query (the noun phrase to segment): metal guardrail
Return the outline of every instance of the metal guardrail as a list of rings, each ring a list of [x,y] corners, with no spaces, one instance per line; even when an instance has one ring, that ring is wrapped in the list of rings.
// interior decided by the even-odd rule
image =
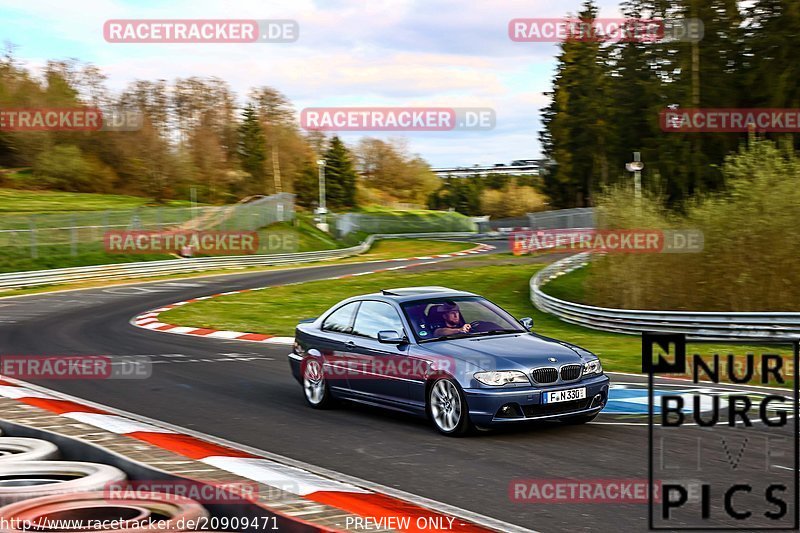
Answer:
[[[222,269],[238,269],[294,263],[306,263],[329,259],[343,258],[363,253],[371,247],[375,240],[397,238],[440,238],[477,237],[476,233],[460,232],[451,233],[424,233],[371,235],[358,245],[347,248],[321,251],[279,254],[192,258],[85,266],[46,270],[16,272],[0,274],[0,289],[22,288],[66,283],[76,281],[88,281],[159,276]]]
[[[544,312],[552,314],[566,322],[602,331],[637,335],[644,331],[686,334],[688,339],[703,340],[797,340],[800,336],[800,312],[705,312],[632,310],[597,307],[562,300],[549,295],[542,291],[542,286],[553,279],[586,265],[590,259],[590,253],[581,253],[551,264],[530,279],[530,299],[537,308]]]

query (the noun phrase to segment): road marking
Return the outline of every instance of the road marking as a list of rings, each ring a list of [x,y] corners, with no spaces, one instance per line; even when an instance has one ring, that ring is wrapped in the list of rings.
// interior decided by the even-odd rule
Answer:
[[[173,325],[160,322],[157,317],[162,312],[202,300],[223,296],[240,294],[275,287],[304,284],[308,281],[298,281],[259,287],[228,291],[189,299],[158,308],[149,310],[133,317],[129,322],[132,326],[168,333],[199,336],[239,341],[255,342],[291,346],[294,342],[294,337],[281,337],[265,334],[219,330],[186,326]],[[440,263],[443,259],[410,264],[367,271],[351,273],[323,279],[331,280],[347,278],[374,274],[380,272],[410,268]],[[463,253],[480,253],[494,249],[496,247],[482,243]],[[400,259],[402,261],[433,259],[433,257],[424,256],[419,257]],[[435,257],[453,257],[454,254],[443,254]],[[357,265],[365,263],[353,263]]]
[[[128,419],[146,428],[153,426],[160,431],[147,430],[128,433],[128,436],[159,446],[213,466],[215,462],[224,462],[229,469],[252,475],[253,479],[257,476],[274,479],[294,473],[299,474],[293,481],[302,489],[304,483],[321,488],[330,487],[307,494],[307,498],[327,505],[331,505],[352,513],[364,512],[369,509],[369,514],[391,512],[405,515],[416,516],[420,514],[430,516],[432,512],[456,518],[459,525],[467,531],[478,531],[483,528],[510,533],[538,533],[529,529],[396,489],[292,459],[270,452],[111,407],[25,382],[9,378],[8,382],[17,384],[17,388],[26,389],[27,395],[35,394],[58,398],[63,404],[82,405],[84,410],[97,411],[101,416]],[[230,461],[230,458],[256,459],[256,461]],[[353,487],[361,492],[337,489]],[[78,416],[69,411],[70,418]]]

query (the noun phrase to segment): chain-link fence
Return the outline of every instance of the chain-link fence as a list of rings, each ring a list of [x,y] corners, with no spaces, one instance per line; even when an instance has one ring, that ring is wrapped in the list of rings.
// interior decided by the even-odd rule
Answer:
[[[557,229],[590,228],[595,227],[594,208],[576,208],[568,209],[530,213],[522,217],[497,218],[477,221],[480,232],[496,231],[507,233],[515,230],[524,229],[536,230],[541,229]]]
[[[575,208],[527,214],[529,229],[561,229],[584,228],[595,228],[595,212],[594,208]]]
[[[400,211],[386,214],[352,213],[334,215],[334,226],[337,236],[341,238],[351,233],[381,234],[398,233],[425,233],[448,232],[474,232],[477,228],[475,223],[470,218],[455,212],[427,212]]]
[[[203,206],[183,208],[150,207],[122,210],[92,211],[0,216],[0,255],[7,259],[17,257],[38,258],[48,256],[76,256],[89,253],[102,253],[104,249],[104,234],[111,230],[140,230],[157,231],[176,230],[253,231],[276,222],[291,221],[294,217],[294,194],[283,193],[275,195],[257,198],[247,202],[225,206]]]

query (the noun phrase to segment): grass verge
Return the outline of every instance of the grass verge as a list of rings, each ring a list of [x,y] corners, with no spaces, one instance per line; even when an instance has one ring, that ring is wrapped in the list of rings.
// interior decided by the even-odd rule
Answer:
[[[542,286],[542,291],[551,296],[564,300],[577,303],[585,303],[585,295],[584,284],[591,271],[591,264],[560,276]]]
[[[272,288],[260,291],[222,297],[186,305],[161,314],[160,319],[167,323],[216,329],[292,336],[298,320],[315,317],[337,302],[347,297],[373,292],[386,288],[405,286],[445,285],[452,288],[471,291],[485,296],[518,317],[531,316],[535,322],[534,331],[583,346],[602,357],[604,366],[609,371],[638,373],[641,369],[641,339],[637,336],[608,333],[568,324],[535,309],[529,301],[528,279],[543,265],[505,264],[490,266],[472,267],[469,261],[458,260],[440,266],[449,269],[429,272],[399,274],[391,272],[338,280],[326,280]],[[717,344],[702,344],[703,353],[743,354],[747,352],[764,353],[765,346],[728,346]]]
[[[144,197],[122,195],[49,191],[40,191],[4,188],[0,188],[0,214],[26,214],[56,212],[96,211],[120,209],[130,209],[152,204],[152,200]],[[163,207],[188,207],[192,204],[187,201],[171,200],[159,205]]]

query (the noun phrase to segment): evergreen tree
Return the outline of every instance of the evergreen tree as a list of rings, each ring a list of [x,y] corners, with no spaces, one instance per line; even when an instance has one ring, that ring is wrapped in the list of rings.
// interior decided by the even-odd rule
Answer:
[[[796,108],[800,107],[800,62],[797,58],[797,45],[795,41],[800,33],[800,4],[795,0],[756,0],[746,12],[746,17],[749,22],[745,34],[745,43],[743,75],[745,79],[744,103],[745,107]],[[790,140],[794,139],[794,148],[800,148],[800,136],[792,134],[775,135]]]
[[[449,177],[444,179],[442,186],[439,190],[429,196],[429,208],[439,210],[452,209],[460,213],[471,216],[477,216],[483,214],[481,208],[481,196],[483,189],[481,180],[474,178],[465,178]]]
[[[239,128],[239,146],[238,153],[242,169],[251,176],[246,193],[252,193],[259,192],[263,194],[267,192],[265,163],[267,158],[265,137],[256,110],[251,104],[244,109],[242,122]]]
[[[294,183],[294,192],[296,195],[296,203],[301,206],[308,207],[319,201],[319,179],[317,166],[313,164],[311,160],[306,160],[302,166],[300,173],[297,176]]]
[[[593,192],[608,178],[607,135],[608,118],[606,114],[604,62],[599,39],[592,31],[566,38],[561,44],[550,105],[545,110],[543,118],[544,132],[541,138],[545,155],[556,163],[548,172],[545,182],[546,191],[556,205],[561,207],[590,206]],[[597,15],[597,9],[592,0],[587,0],[578,16],[581,22],[591,27]]]
[[[332,208],[350,208],[356,206],[356,191],[357,175],[354,169],[352,159],[345,145],[337,136],[333,136],[328,149],[325,154],[326,165],[325,169],[327,205]]]
[[[608,58],[610,69],[608,87],[608,102],[611,119],[609,123],[609,181],[628,180],[630,175],[624,170],[624,165],[632,160],[632,152],[641,152],[644,160],[652,163],[657,159],[659,150],[657,139],[660,135],[659,112],[663,105],[659,99],[659,83],[651,67],[654,61],[653,42],[645,42],[634,38],[624,40],[608,48]],[[623,4],[623,12],[628,19],[636,20],[652,18],[652,12],[648,9],[646,0],[633,0]],[[643,178],[643,185],[647,186],[650,164],[647,165]]]

